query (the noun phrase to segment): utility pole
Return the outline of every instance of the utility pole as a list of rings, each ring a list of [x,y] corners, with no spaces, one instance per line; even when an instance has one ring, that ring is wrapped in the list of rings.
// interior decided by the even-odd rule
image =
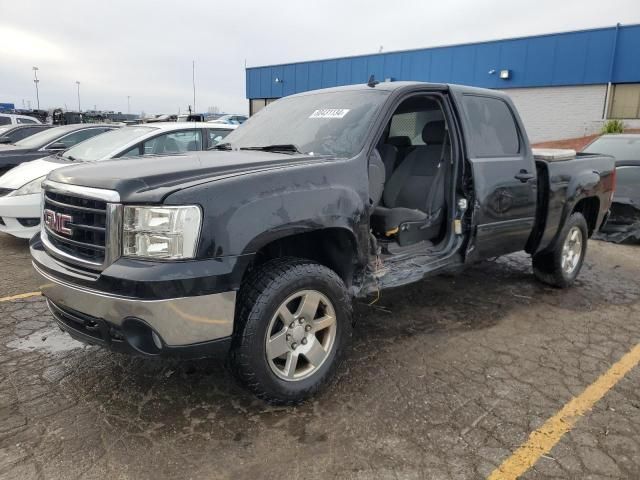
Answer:
[[[130,96],[127,96],[127,114],[130,114]]]
[[[193,60],[192,63],[192,72],[193,92],[193,113],[197,113],[196,106],[196,96],[195,77],[195,60]]]
[[[34,72],[34,82],[36,91],[37,103],[37,107],[38,111],[40,109],[39,100],[39,95],[38,86],[39,80],[37,77],[37,71],[40,69],[36,66],[33,66],[32,69]]]
[[[80,94],[80,82],[78,81],[74,82],[77,84],[77,89],[78,105],[78,109],[79,113],[81,113],[81,109]]]

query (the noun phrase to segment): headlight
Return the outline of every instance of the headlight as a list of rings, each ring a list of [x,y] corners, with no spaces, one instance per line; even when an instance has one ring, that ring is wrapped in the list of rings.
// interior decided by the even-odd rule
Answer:
[[[158,207],[136,206],[125,206],[123,224],[123,256],[168,259],[186,259],[194,257],[198,240],[202,216],[200,206],[174,206]]]
[[[24,185],[18,189],[10,193],[9,196],[17,196],[40,193],[42,189],[41,186],[42,182],[46,179],[46,175],[34,180]]]

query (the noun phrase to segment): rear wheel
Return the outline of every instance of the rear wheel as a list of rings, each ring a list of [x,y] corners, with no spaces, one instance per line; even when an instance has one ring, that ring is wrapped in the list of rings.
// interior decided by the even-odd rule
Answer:
[[[556,287],[565,288],[572,285],[580,272],[586,252],[588,236],[587,222],[581,213],[572,213],[562,230],[555,248],[551,251],[537,254],[533,256],[533,268],[536,278],[543,282]]]
[[[284,258],[268,262],[251,272],[243,283],[239,297],[237,323],[231,350],[231,361],[233,369],[240,381],[261,398],[271,403],[282,404],[295,404],[314,394],[331,379],[342,358],[351,335],[351,302],[343,282],[336,273],[324,266],[302,259]]]

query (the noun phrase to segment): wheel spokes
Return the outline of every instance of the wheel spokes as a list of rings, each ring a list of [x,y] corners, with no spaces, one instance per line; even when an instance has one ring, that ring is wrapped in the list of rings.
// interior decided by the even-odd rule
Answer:
[[[282,330],[269,338],[267,342],[266,349],[267,357],[271,360],[280,357],[285,354],[289,351],[289,346],[286,340],[286,328],[283,328]]]
[[[322,345],[318,340],[314,338],[308,346],[308,350],[305,352],[303,354],[309,362],[314,366],[319,366],[324,360],[327,354],[327,353]]]
[[[336,314],[329,298],[322,293],[314,290],[301,290],[286,298],[276,310],[268,326],[265,341],[265,356],[273,373],[283,380],[292,381],[301,380],[310,376],[326,361],[335,344],[337,321]]]
[[[284,304],[278,309],[277,314],[281,319],[285,326],[291,323],[294,319],[294,315],[291,313],[286,304]]]
[[[331,315],[325,314],[324,316],[313,321],[313,326],[316,333],[327,328],[331,327],[335,322],[335,317]]]
[[[292,379],[294,377],[299,357],[299,352],[288,352],[285,365],[283,369],[283,374],[287,377]]]
[[[310,321],[315,318],[321,299],[319,295],[315,292],[307,292],[302,299],[299,307],[295,315],[296,316],[303,317]]]

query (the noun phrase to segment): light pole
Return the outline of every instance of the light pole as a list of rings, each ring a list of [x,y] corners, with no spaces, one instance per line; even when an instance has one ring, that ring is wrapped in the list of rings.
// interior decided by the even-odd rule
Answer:
[[[39,80],[37,77],[37,71],[39,70],[37,66],[33,66],[32,69],[34,72],[34,81],[36,92],[37,102],[37,106],[38,110],[40,109],[39,102],[39,95],[38,86]]]
[[[193,112],[195,115],[196,111],[196,95],[195,74],[195,60],[193,60],[192,63],[192,73],[193,93]]]
[[[76,81],[77,87],[78,105],[78,109],[79,113],[81,113],[81,109],[80,94],[80,82],[78,81]]]
[[[130,114],[130,96],[127,96],[127,114]]]

